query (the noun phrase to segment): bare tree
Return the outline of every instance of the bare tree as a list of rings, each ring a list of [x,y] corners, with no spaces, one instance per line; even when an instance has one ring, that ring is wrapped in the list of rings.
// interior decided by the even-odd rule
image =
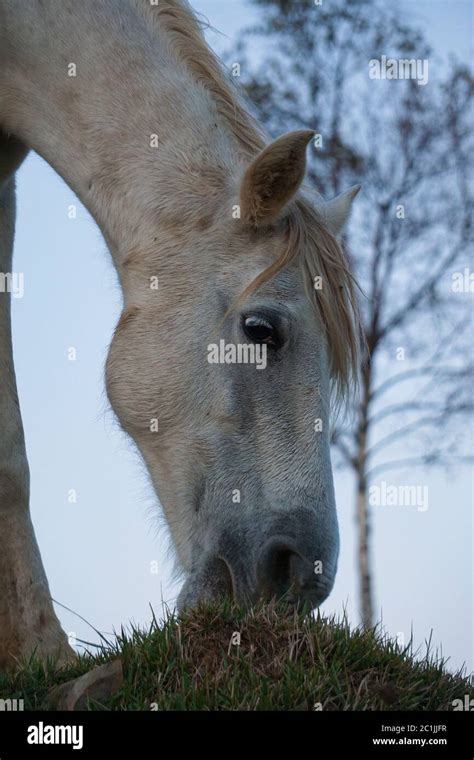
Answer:
[[[364,188],[344,241],[362,291],[360,302],[366,346],[360,366],[360,389],[351,412],[334,429],[333,440],[339,465],[349,467],[355,475],[361,615],[363,625],[373,625],[373,592],[370,565],[370,490],[375,478],[393,468],[455,464],[466,458],[473,401],[472,390],[472,350],[467,328],[472,327],[471,295],[474,287],[468,265],[468,253],[472,238],[472,162],[474,154],[469,128],[474,90],[472,77],[467,66],[452,60],[449,65],[439,63],[420,32],[406,24],[376,0],[336,1],[322,5],[286,0],[252,0],[261,10],[261,23],[245,32],[230,61],[240,63],[243,81],[262,120],[273,134],[306,126],[317,131],[309,173],[312,184],[327,198],[360,181]],[[370,77],[371,60],[382,62],[382,56],[407,62],[411,76],[376,80]],[[423,67],[425,83],[415,73]]]

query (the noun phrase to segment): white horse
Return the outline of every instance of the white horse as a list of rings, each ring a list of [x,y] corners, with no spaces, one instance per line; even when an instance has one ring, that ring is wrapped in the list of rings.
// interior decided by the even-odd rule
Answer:
[[[15,173],[29,149],[37,151],[64,179],[97,221],[112,255],[123,292],[123,311],[110,347],[106,372],[109,400],[122,425],[138,444],[165,513],[185,580],[178,602],[182,606],[230,592],[239,600],[275,595],[317,606],[331,591],[337,566],[338,534],[329,448],[329,414],[331,391],[346,392],[356,363],[358,333],[351,276],[336,238],[347,218],[356,187],[328,204],[302,187],[306,150],[314,132],[307,130],[286,134],[270,144],[247,112],[223,68],[205,42],[199,23],[185,0],[0,0],[0,272],[11,272],[15,203]],[[71,653],[55,613],[29,513],[29,474],[12,357],[9,292],[0,293],[0,663],[5,665],[30,652],[64,659]],[[265,355],[265,368],[236,360],[237,348],[257,345]],[[223,361],[210,361],[211,346],[225,340]]]

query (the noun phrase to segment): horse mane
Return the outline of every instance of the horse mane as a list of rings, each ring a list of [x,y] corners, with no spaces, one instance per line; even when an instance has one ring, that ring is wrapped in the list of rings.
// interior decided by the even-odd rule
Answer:
[[[307,295],[326,332],[329,351],[331,374],[337,402],[342,401],[357,381],[362,331],[355,292],[356,286],[341,245],[326,227],[320,214],[306,198],[299,196],[290,206],[285,218],[287,237],[287,244],[282,254],[248,286],[238,301],[246,297],[298,259],[302,268]],[[218,113],[222,117],[244,153],[252,159],[266,146],[266,141],[257,122],[246,109],[232,80],[226,75],[224,65],[208,46],[202,30],[208,25],[198,19],[187,0],[159,0],[158,6],[151,6],[148,0],[133,0],[142,14],[165,31],[170,41],[170,49],[187,67],[193,76],[211,95]],[[315,276],[322,277],[322,288],[316,291],[314,283]]]
[[[155,26],[166,33],[171,53],[186,65],[195,80],[203,85],[210,94],[218,114],[222,117],[244,154],[255,157],[265,146],[266,142],[260,126],[244,105],[240,94],[232,79],[226,72],[225,66],[214,52],[209,47],[205,39],[203,30],[210,27],[208,22],[199,18],[186,0],[160,0],[156,6],[150,4],[149,0],[134,0],[136,7]]]

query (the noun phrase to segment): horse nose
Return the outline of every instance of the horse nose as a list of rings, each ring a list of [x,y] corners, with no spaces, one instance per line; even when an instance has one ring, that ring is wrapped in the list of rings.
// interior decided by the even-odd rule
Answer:
[[[261,599],[280,599],[292,606],[301,604],[315,608],[327,598],[333,586],[337,566],[338,544],[337,523],[333,524],[334,531],[321,531],[316,512],[302,509],[290,516],[286,514],[274,516],[259,531],[243,521],[221,531],[207,549],[201,549],[195,558],[177,600],[178,609],[223,597],[231,597],[239,603],[251,604]]]
[[[313,608],[321,603],[328,595],[329,591],[318,580],[315,568],[316,564],[314,559],[307,556],[305,551],[295,543],[282,537],[273,537],[265,543],[261,550],[257,565],[257,595],[269,598],[283,599],[290,603],[309,602]]]

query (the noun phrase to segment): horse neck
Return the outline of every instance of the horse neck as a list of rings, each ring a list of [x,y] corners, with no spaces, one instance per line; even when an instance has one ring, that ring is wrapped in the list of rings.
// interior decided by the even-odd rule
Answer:
[[[132,4],[107,1],[98,3],[63,0],[60,14],[56,13],[53,3],[18,4],[12,0],[0,0],[4,23],[0,35],[0,114],[0,128],[15,135],[41,155],[66,181],[97,221],[116,260],[144,244],[143,236],[185,220],[187,215],[201,215],[214,191],[222,194],[221,179],[239,164],[234,138],[222,122],[207,90],[194,80],[184,64],[173,55],[164,32],[151,28]]]

